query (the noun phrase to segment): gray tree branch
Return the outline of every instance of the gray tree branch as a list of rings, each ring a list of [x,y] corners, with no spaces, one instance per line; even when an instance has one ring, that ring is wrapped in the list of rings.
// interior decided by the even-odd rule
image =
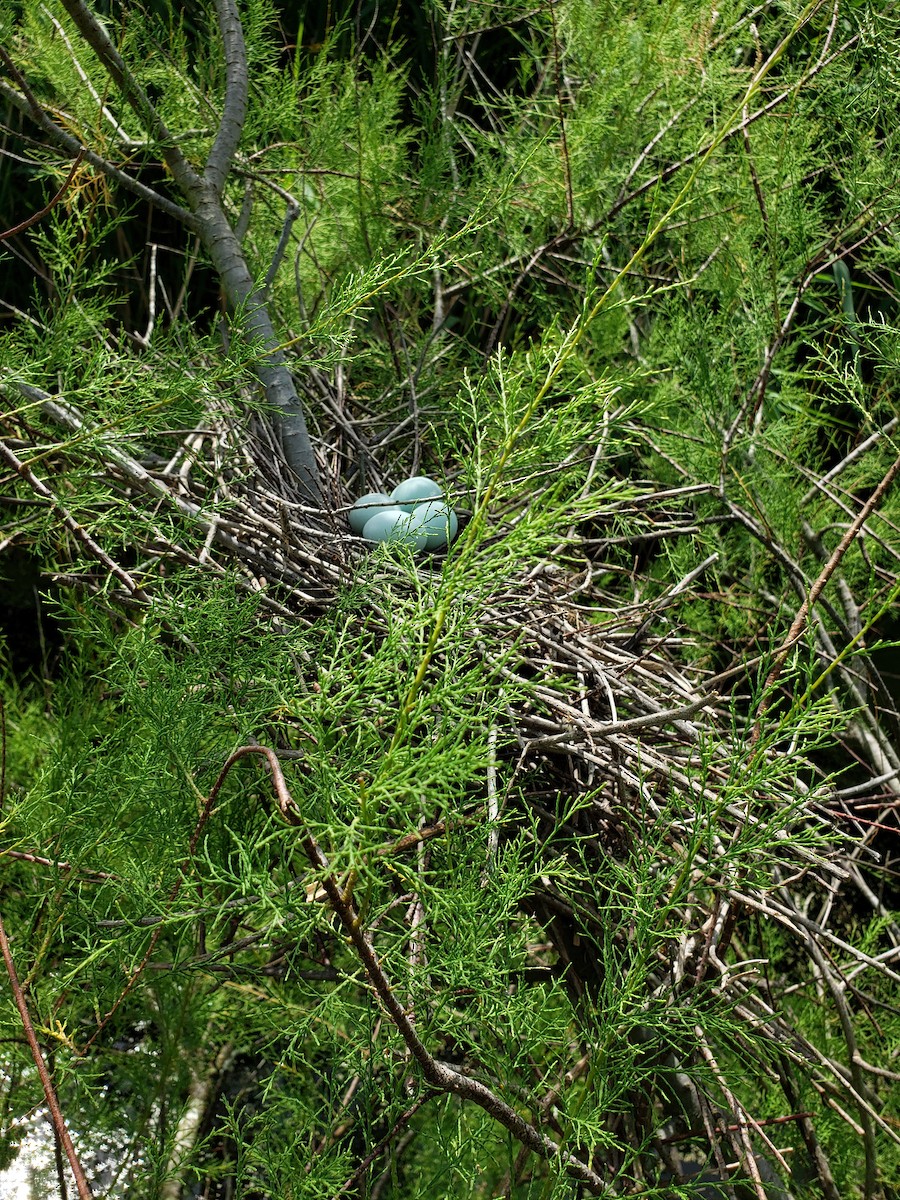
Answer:
[[[82,0],[62,0],[63,5],[84,39],[92,49],[132,109],[159,145],[160,151],[180,187],[187,193],[188,184],[199,184],[199,178],[190,165],[154,106],[110,39],[104,26]]]
[[[223,44],[226,72],[226,83],[222,119],[204,170],[205,180],[221,195],[232,161],[240,142],[247,110],[248,94],[248,71],[245,42],[235,0],[216,0],[217,17]]]
[[[199,236],[222,283],[230,315],[239,322],[246,337],[260,349],[253,366],[279,427],[285,460],[294,474],[301,495],[316,505],[323,503],[319,472],[303,409],[265,302],[265,290],[257,287],[222,202],[221,191],[241,135],[247,102],[247,63],[239,14],[234,0],[216,0],[226,59],[226,92],[223,118],[202,177],[188,161],[97,17],[82,0],[62,0],[64,6],[84,38],[155,141],[191,211],[159,204]],[[24,94],[2,87],[21,111],[27,111],[46,133],[73,153],[82,148],[77,140],[59,130],[39,101],[30,92],[20,73],[12,68]],[[134,191],[126,176],[104,159],[89,152],[84,156],[96,167]],[[148,197],[158,204],[160,199],[151,190]]]
[[[199,225],[196,218],[190,211],[132,177],[109,161],[82,144],[77,138],[56,124],[48,113],[24,87],[20,93],[0,79],[0,95],[21,112],[32,119],[49,139],[72,156],[76,156],[80,153],[86,162],[128,191],[172,217],[194,233],[199,232]],[[0,57],[21,84],[21,77],[4,50],[0,46]]]

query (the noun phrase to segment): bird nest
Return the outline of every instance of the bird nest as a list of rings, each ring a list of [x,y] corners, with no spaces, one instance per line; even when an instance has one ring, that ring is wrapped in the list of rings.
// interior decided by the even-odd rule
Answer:
[[[666,620],[667,607],[711,565],[709,559],[651,601],[621,599],[628,576],[607,593],[599,585],[613,538],[581,541],[577,557],[551,557],[480,599],[487,666],[509,686],[505,729],[495,739],[481,807],[502,839],[504,830],[527,817],[538,838],[565,842],[599,881],[591,895],[573,893],[549,876],[534,891],[530,905],[575,1004],[596,1006],[606,984],[603,945],[626,957],[644,899],[617,888],[616,864],[630,855],[646,862],[646,879],[665,878],[667,889],[649,890],[657,919],[673,932],[642,970],[646,995],[675,1008],[696,1005],[695,1044],[659,1066],[667,1121],[650,1137],[659,1181],[683,1182],[701,1171],[731,1193],[738,1174],[755,1196],[781,1195],[797,1169],[786,1158],[791,1149],[804,1150],[809,1174],[832,1200],[838,1195],[812,1116],[800,1103],[799,1075],[864,1138],[867,1177],[873,1177],[876,1133],[898,1139],[882,1114],[881,1075],[865,1066],[854,1036],[852,977],[866,973],[895,985],[898,935],[862,875],[865,846],[835,839],[831,816],[840,798],[801,747],[768,743],[735,688],[746,681],[746,666],[714,675],[691,664],[690,648]],[[97,471],[122,502],[141,512],[148,537],[128,566],[118,562],[68,510],[61,493],[26,464],[38,434],[20,425],[3,450],[18,484],[50,504],[96,567],[55,576],[126,606],[153,604],[155,581],[176,562],[217,575],[235,575],[275,622],[310,624],[356,576],[371,551],[346,526],[350,496],[334,493],[327,513],[293,500],[263,425],[238,439],[226,417],[188,435],[170,460],[136,457],[111,435],[96,432],[74,407],[31,386],[6,384],[38,408],[45,420],[67,435],[53,452],[61,459],[89,445]],[[826,1056],[782,1012],[751,933],[758,923],[779,928],[837,1017],[845,1052]],[[749,1049],[779,1083],[787,1109],[775,1118],[749,1111],[703,1022],[704,1003],[726,993]],[[618,508],[678,535],[691,531],[690,495],[647,490]],[[835,931],[836,897],[885,918],[886,950],[862,951]],[[587,1175],[571,1170],[592,1193],[604,1191],[622,1163],[619,1151],[595,1151]],[[609,1118],[621,1136],[647,1151],[648,1131],[622,1113]],[[409,578],[409,562],[395,571],[386,555],[374,575],[396,588]],[[541,1116],[545,1128],[560,1130],[554,1094],[548,1092]],[[440,572],[441,560],[427,560],[413,568],[424,580]],[[786,1149],[774,1130],[783,1122],[796,1133],[796,1145]],[[364,617],[375,631],[383,617],[376,597]],[[572,1080],[588,1068],[589,1053],[572,1067]]]

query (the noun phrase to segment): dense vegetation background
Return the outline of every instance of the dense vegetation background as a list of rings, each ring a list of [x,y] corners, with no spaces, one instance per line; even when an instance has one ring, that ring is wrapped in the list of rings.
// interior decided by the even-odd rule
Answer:
[[[0,260],[2,800],[2,1159],[13,1162],[29,1115],[42,1109],[56,1149],[32,1179],[33,1194],[175,1197],[895,1196],[900,1188],[897,666],[898,289],[900,285],[897,5],[886,2],[475,0],[382,6],[222,0],[193,6],[6,0],[0,5]],[[463,517],[455,546],[428,558],[366,545],[345,524],[354,497],[419,472],[440,479]]]

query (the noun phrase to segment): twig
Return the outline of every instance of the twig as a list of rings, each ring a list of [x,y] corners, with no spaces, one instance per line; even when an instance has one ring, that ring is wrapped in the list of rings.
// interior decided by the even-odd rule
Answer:
[[[891,434],[897,426],[900,418],[894,416],[882,428],[877,430],[861,442],[838,463],[819,479],[813,485],[803,497],[800,503],[804,509],[816,495],[817,490],[823,490],[837,475],[841,473],[854,461],[862,455],[882,438]]]
[[[71,515],[54,494],[15,454],[4,442],[0,441],[0,453],[7,462],[32,488],[38,495],[49,501],[61,516],[64,524],[89,551],[96,558],[136,597],[143,597],[141,586],[132,578],[130,574],[118,565]]]
[[[73,156],[81,154],[86,162],[130,192],[180,222],[187,228],[196,232],[200,226],[197,219],[190,211],[134,178],[105,158],[86,147],[74,136],[58,126],[35,98],[5,50],[0,45],[0,56],[23,90],[21,94],[0,79],[0,94],[19,111],[32,119],[49,139]]]
[[[848,1059],[855,1092],[861,1099],[865,1096],[866,1086],[859,1063],[859,1053],[852,1019],[843,989],[837,982],[822,950],[808,928],[801,928],[801,936],[810,956],[815,963],[830,992],[837,1011],[848,1052]],[[874,1126],[866,1103],[858,1103],[857,1108],[864,1133],[865,1167],[864,1194],[867,1200],[873,1200],[876,1188],[877,1170],[877,1153]],[[786,889],[782,888],[782,895],[786,904],[796,911],[796,906]]]
[[[355,1186],[371,1165],[395,1139],[397,1135],[409,1122],[416,1113],[431,1099],[441,1093],[437,1091],[429,1091],[418,1097],[400,1116],[391,1129],[372,1151],[368,1153],[353,1173],[338,1190],[334,1193],[333,1200],[337,1200]]]
[[[496,725],[492,725],[488,738],[487,785],[487,818],[490,828],[488,839],[487,859],[489,868],[493,868],[496,864],[499,845],[499,830],[498,825],[500,809],[497,793],[497,752],[498,730]]]
[[[450,1092],[481,1107],[518,1140],[541,1158],[558,1162],[569,1176],[581,1182],[592,1195],[612,1196],[613,1191],[591,1167],[529,1123],[487,1086],[436,1060],[426,1048],[384,969],[352,898],[329,870],[328,861],[312,834],[305,828],[298,808],[287,786],[277,755],[269,747],[245,746],[235,751],[223,766],[214,789],[218,789],[235,763],[248,755],[260,755],[266,759],[271,773],[280,812],[290,825],[301,830],[303,848],[312,867],[322,876],[321,885],[367,973],[371,984],[414,1059],[418,1062],[426,1081],[436,1090]],[[208,812],[213,796],[203,810]]]
[[[20,861],[28,862],[38,865],[51,867],[58,871],[65,872],[76,870],[71,863],[52,859],[27,852],[10,849],[0,849],[0,857],[8,857]],[[117,878],[114,874],[90,869],[83,869],[81,873],[90,880],[102,881],[107,880],[113,880]],[[2,711],[2,699],[0,699],[0,711]]]
[[[761,721],[770,704],[774,688],[790,650],[797,642],[805,628],[810,610],[813,606],[867,519],[875,510],[889,489],[900,470],[900,456],[889,469],[871,496],[848,528],[829,560],[813,584],[808,596],[802,603],[783,643],[777,654],[764,686],[751,736],[751,745],[757,745],[761,732]]]
[[[276,277],[291,237],[293,226],[300,214],[300,205],[291,197],[285,217],[281,234],[263,284],[263,294],[267,297]]]
[[[560,51],[555,8],[555,0],[548,0],[551,23],[551,28],[554,62],[555,88],[558,108],[560,128],[560,140],[564,171],[566,200],[567,226],[568,231],[574,229],[575,222],[574,199],[571,165],[568,146],[561,83]]]
[[[3,921],[0,915],[0,945],[15,1001],[33,1060],[39,1076],[55,1133],[63,1146],[75,1180],[80,1200],[92,1200],[93,1194],[86,1178],[65,1123],[52,1080],[48,1071],[32,1024],[25,997],[16,972]]]
[[[750,1117],[730,1089],[701,1027],[696,1025],[694,1033],[702,1056],[708,1065],[736,1119],[738,1136],[741,1144],[743,1165],[750,1176],[758,1200],[767,1200],[767,1193],[763,1185],[747,1127]]]
[[[156,319],[156,300],[158,283],[157,268],[158,244],[152,242],[151,249],[149,272],[148,307],[148,318],[146,328],[143,335],[136,333],[132,335],[135,341],[145,349],[149,349]]]
[[[62,24],[45,5],[41,3],[41,10],[54,27],[57,35],[69,51],[70,57],[82,83],[96,104],[99,110],[112,127],[123,144],[129,144],[131,140],[127,132],[118,121],[110,108],[106,105],[94,86],[88,74],[84,69],[78,59],[73,46]]]
[[[0,695],[0,818],[2,818],[5,804],[6,790],[7,750],[7,726],[5,700]]]
[[[0,234],[0,241],[3,241],[24,231],[38,222],[52,210],[61,200],[69,188],[84,157],[83,147],[78,153],[72,165],[68,176],[54,197],[39,211],[19,224]]]

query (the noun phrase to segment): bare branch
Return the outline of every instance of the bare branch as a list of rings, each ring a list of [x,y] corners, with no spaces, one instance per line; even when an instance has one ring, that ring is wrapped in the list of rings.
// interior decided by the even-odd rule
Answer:
[[[803,507],[809,504],[818,490],[824,491],[827,486],[834,478],[884,436],[890,435],[896,427],[900,418],[893,416],[882,428],[877,430],[859,444],[825,474],[817,480],[802,498],[801,503]]]
[[[333,1200],[338,1200],[355,1186],[375,1160],[387,1149],[420,1108],[429,1100],[440,1093],[429,1091],[419,1096],[400,1116],[390,1130],[374,1149],[367,1154],[353,1173],[333,1196]]]
[[[64,1120],[53,1083],[46,1066],[28,1009],[24,993],[18,978],[2,918],[0,916],[0,946],[14,997],[32,1057],[39,1076],[55,1133],[65,1150],[76,1184],[80,1200],[92,1200],[93,1195],[76,1152]]]
[[[100,546],[74,518],[58,499],[51,489],[32,472],[26,463],[22,462],[4,442],[0,441],[0,454],[18,475],[22,477],[37,494],[50,502],[59,513],[65,525],[88,550],[90,554],[103,564],[135,597],[143,597],[143,592],[139,584],[104,551]]]
[[[216,0],[216,12],[225,55],[226,83],[222,119],[204,169],[204,178],[220,196],[234,156],[240,142],[247,110],[248,94],[248,70],[245,44],[239,14],[234,0]]]
[[[195,190],[200,181],[151,101],[112,42],[103,25],[82,0],[62,0],[64,6],[77,28],[123,94],[130,106],[152,136],[159,144],[160,151],[179,185],[188,197]]]
[[[847,530],[810,590],[809,596],[802,603],[776,657],[765,683],[763,698],[760,703],[750,741],[753,745],[760,739],[761,721],[771,701],[772,691],[779,677],[790,650],[797,642],[805,629],[809,613],[821,593],[868,518],[875,510],[890,488],[900,469],[900,456],[891,466],[871,496]]]

